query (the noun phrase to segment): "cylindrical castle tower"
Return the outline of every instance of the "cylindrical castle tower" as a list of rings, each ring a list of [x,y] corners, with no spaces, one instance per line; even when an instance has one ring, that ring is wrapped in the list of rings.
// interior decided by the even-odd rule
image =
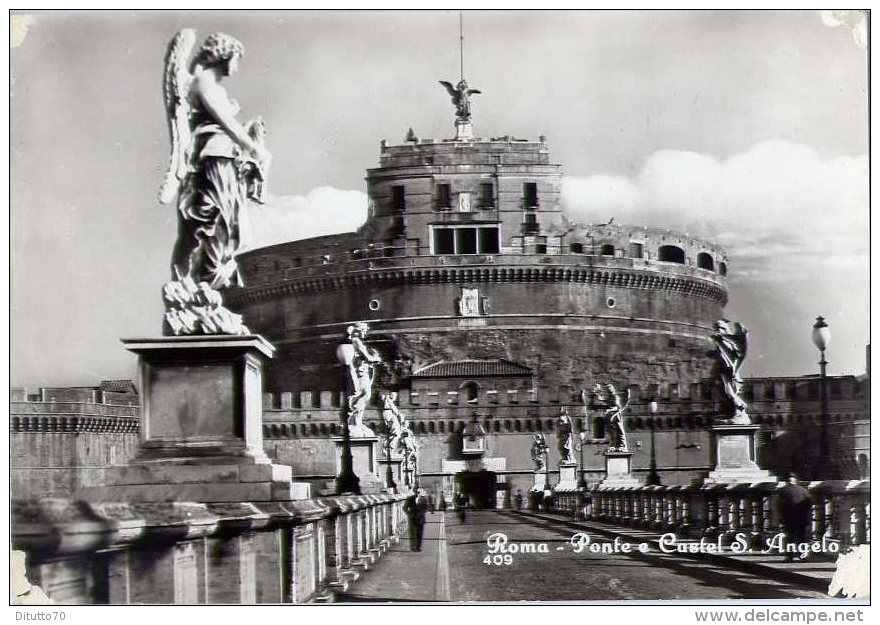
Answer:
[[[508,361],[531,370],[535,387],[560,397],[602,381],[618,385],[696,382],[711,375],[712,327],[727,300],[727,254],[710,242],[663,230],[614,224],[580,225],[567,221],[560,204],[561,167],[551,162],[544,136],[538,142],[506,137],[489,139],[421,140],[411,135],[403,145],[388,146],[382,141],[379,167],[367,171],[369,217],[359,231],[275,245],[243,254],[239,259],[247,287],[230,294],[229,304],[244,315],[249,326],[279,348],[266,374],[268,392],[342,388],[335,350],[348,325],[363,320],[370,324],[369,340],[396,369],[395,385],[408,386],[411,374],[437,362],[480,361],[472,376],[491,375],[493,361]]]

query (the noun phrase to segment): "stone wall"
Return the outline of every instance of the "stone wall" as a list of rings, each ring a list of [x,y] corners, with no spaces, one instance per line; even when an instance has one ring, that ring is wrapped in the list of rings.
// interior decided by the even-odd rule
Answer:
[[[104,467],[127,462],[136,453],[138,444],[138,396],[118,393],[102,393],[93,389],[74,389],[46,388],[31,398],[37,401],[27,401],[28,394],[14,391],[12,397],[18,401],[10,401],[10,489],[13,497],[43,496],[70,497],[81,487],[104,485]]]

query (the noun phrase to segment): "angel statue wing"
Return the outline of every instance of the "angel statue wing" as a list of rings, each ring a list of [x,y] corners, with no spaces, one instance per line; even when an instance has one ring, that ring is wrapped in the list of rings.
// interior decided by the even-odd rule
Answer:
[[[452,103],[458,105],[460,97],[458,90],[448,81],[439,81],[439,83],[445,87],[450,96],[452,96]]]
[[[475,94],[479,94],[483,93],[479,90],[477,89],[468,89],[467,94],[470,95]]]
[[[180,184],[187,172],[188,162],[187,153],[190,143],[189,107],[186,96],[187,85],[192,77],[187,68],[188,60],[196,39],[196,30],[187,28],[179,31],[169,45],[165,60],[164,79],[164,99],[169,127],[172,148],[168,171],[160,189],[159,200],[164,204],[171,202],[177,194]]]

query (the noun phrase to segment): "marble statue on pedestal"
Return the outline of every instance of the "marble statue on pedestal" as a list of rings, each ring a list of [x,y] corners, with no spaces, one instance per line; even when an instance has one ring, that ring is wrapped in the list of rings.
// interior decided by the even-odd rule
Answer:
[[[712,338],[716,345],[716,359],[715,374],[723,392],[722,401],[724,408],[724,414],[715,422],[739,425],[750,424],[751,421],[747,413],[747,405],[741,394],[743,385],[739,372],[747,352],[747,329],[738,322],[721,319],[715,323],[715,331]]]
[[[401,432],[400,445],[403,455],[402,471],[407,475],[408,485],[412,486],[413,482],[410,476],[415,476],[418,472],[418,447],[415,440],[415,437],[409,429],[406,429]]]
[[[560,456],[560,464],[568,464],[574,462],[573,454],[574,450],[574,430],[572,420],[566,408],[563,407],[557,421],[557,429],[558,445]]]
[[[213,334],[250,334],[240,317],[224,308],[221,292],[231,286],[242,285],[234,255],[242,244],[242,224],[247,200],[264,203],[266,175],[272,158],[265,146],[265,125],[259,117],[243,125],[236,118],[240,108],[227,94],[220,82],[236,71],[245,49],[239,41],[223,33],[214,33],[208,36],[191,61],[189,57],[195,44],[195,29],[183,29],[173,39],[166,54],[164,78],[164,98],[169,125],[172,151],[168,171],[159,194],[160,203],[167,204],[177,198],[178,234],[171,261],[171,281],[162,289],[166,308],[164,331],[167,335]]]
[[[386,443],[384,447],[384,452],[387,458],[396,450],[403,430],[402,423],[405,423],[405,417],[401,414],[397,405],[397,392],[382,392],[380,396],[382,403],[382,415],[385,426]]]
[[[531,450],[531,455],[532,459],[535,463],[535,471],[545,471],[547,467],[548,446],[544,434],[534,434]]]
[[[363,423],[364,412],[373,394],[373,384],[376,376],[375,365],[381,362],[381,358],[378,352],[364,343],[368,328],[366,323],[360,322],[347,328],[347,342],[340,345],[337,349],[337,357],[345,365],[347,374],[346,383],[348,414],[348,423],[353,435],[358,436],[366,435],[367,428]]]
[[[606,384],[606,389],[610,398],[612,398],[613,404],[605,410],[605,417],[607,420],[607,430],[609,441],[609,451],[619,451],[623,452],[628,451],[628,446],[624,424],[623,413],[629,405],[630,401],[630,390],[627,389],[625,402],[622,402],[620,392],[619,394],[613,384]]]

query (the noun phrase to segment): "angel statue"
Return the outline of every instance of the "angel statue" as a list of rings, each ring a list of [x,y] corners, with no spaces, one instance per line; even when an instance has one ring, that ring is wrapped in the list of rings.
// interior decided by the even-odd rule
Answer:
[[[715,322],[715,331],[712,338],[716,345],[716,367],[715,372],[724,393],[722,401],[725,406],[725,413],[731,416],[718,420],[722,423],[737,424],[751,424],[750,418],[747,413],[747,404],[741,395],[742,389],[742,381],[739,372],[747,352],[747,329],[737,322],[722,319]]]
[[[558,419],[557,432],[558,444],[560,456],[560,464],[573,463],[574,437],[574,428],[572,420],[566,408],[562,408]]]
[[[531,450],[531,456],[535,464],[535,471],[542,471],[546,469],[547,461],[548,447],[545,436],[539,433],[534,435]]]
[[[382,403],[382,415],[385,426],[385,433],[387,438],[385,449],[386,457],[396,449],[402,430],[401,423],[405,420],[400,412],[396,403],[397,399],[397,392],[384,392],[379,395]]]
[[[418,473],[418,447],[415,440],[415,436],[408,430],[403,430],[401,433],[400,445],[404,456],[402,464],[402,469],[406,475],[406,484],[412,486],[414,482],[410,476]]]
[[[606,396],[614,403],[604,410],[604,414],[608,424],[607,429],[609,443],[609,447],[608,451],[628,451],[628,447],[623,418],[623,413],[629,405],[630,401],[630,390],[627,389],[625,402],[621,402],[621,394],[618,393],[614,385],[609,383],[605,385]]]
[[[363,418],[366,407],[372,396],[375,377],[375,364],[381,362],[381,358],[378,352],[364,343],[368,328],[366,323],[360,322],[347,328],[348,341],[338,346],[337,351],[337,357],[346,368],[347,378],[346,391],[348,395],[348,411],[350,431],[353,436],[367,436],[372,434],[363,424]]]
[[[221,82],[236,71],[245,48],[238,40],[221,33],[209,34],[190,62],[196,36],[194,29],[182,29],[170,42],[165,61],[164,98],[168,117],[172,148],[168,172],[160,190],[159,201],[166,205],[177,197],[178,237],[171,257],[172,281],[182,285],[166,290],[170,293],[180,292],[173,301],[166,297],[166,334],[249,333],[239,317],[223,309],[222,298],[209,297],[215,317],[225,321],[219,324],[203,323],[203,310],[195,310],[180,293],[205,293],[205,289],[220,291],[242,283],[234,256],[241,244],[245,204],[248,199],[263,203],[265,199],[265,180],[271,157],[265,146],[265,126],[259,117],[243,125],[236,118],[239,108],[236,102],[229,98]]]
[[[480,94],[481,91],[474,89],[468,89],[468,83],[463,79],[454,87],[450,82],[444,81],[439,81],[446,89],[449,94],[452,98],[452,102],[456,108],[456,115],[459,120],[464,121],[470,121],[471,113],[469,97],[474,94]]]

